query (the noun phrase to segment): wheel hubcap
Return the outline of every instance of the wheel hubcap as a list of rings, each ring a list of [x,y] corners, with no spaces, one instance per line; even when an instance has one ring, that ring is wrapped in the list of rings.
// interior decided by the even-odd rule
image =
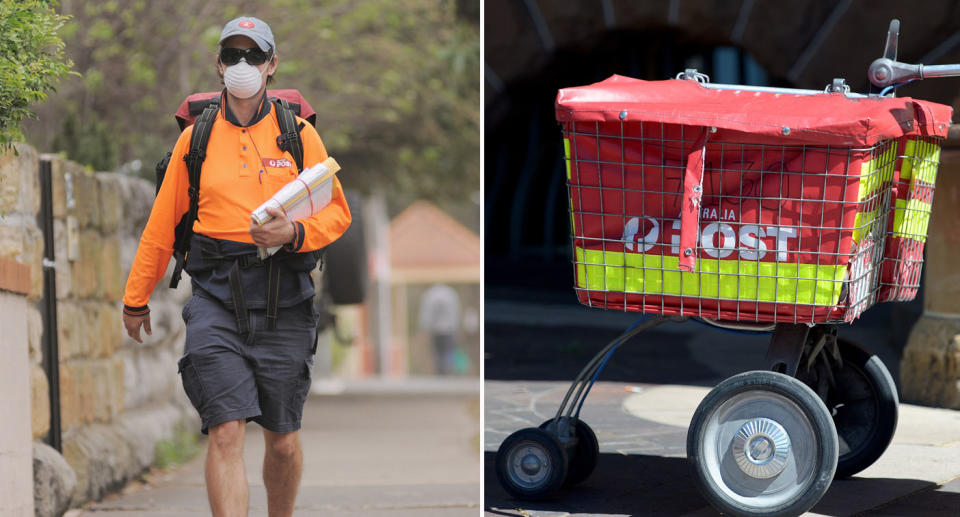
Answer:
[[[732,450],[733,456],[740,470],[751,477],[759,479],[768,479],[781,473],[786,466],[790,451],[790,437],[780,424],[773,420],[761,417],[749,421],[742,425],[736,433],[732,442]]]
[[[534,476],[539,472],[542,466],[538,458],[533,454],[527,454],[521,459],[520,468],[523,472],[525,474],[529,476]]]
[[[538,444],[528,441],[522,443],[509,454],[509,476],[519,485],[528,488],[533,488],[542,484],[548,478],[551,466],[547,452]]]

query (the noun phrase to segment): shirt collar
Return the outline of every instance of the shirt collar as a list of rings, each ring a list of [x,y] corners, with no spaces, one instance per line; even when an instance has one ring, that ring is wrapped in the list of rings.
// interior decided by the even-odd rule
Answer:
[[[226,89],[224,89],[221,95],[221,103],[223,107],[223,112],[225,120],[239,127],[249,127],[257,123],[270,113],[271,107],[271,103],[267,101],[266,94],[266,90],[262,95],[260,101],[260,107],[258,111],[248,124],[244,125],[240,123],[230,108],[227,101],[228,97],[226,93]]]

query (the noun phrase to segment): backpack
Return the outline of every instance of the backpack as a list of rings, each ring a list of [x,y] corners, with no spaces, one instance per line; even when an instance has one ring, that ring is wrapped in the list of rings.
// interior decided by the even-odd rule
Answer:
[[[189,209],[181,218],[175,229],[174,251],[173,255],[176,260],[169,287],[176,288],[181,277],[193,233],[192,228],[197,217],[201,168],[206,156],[205,152],[213,123],[220,108],[220,92],[208,92],[189,96],[184,100],[175,116],[182,132],[191,122],[194,127],[189,146],[189,150],[183,158],[187,165],[189,182],[188,192],[190,199]],[[303,149],[300,131],[304,127],[304,123],[297,124],[296,116],[301,116],[315,126],[316,114],[297,90],[267,90],[268,101],[272,102],[276,111],[281,134],[277,138],[278,148],[291,154],[296,162],[298,173],[303,172]],[[172,152],[168,152],[156,167],[156,193],[158,194],[169,162],[172,158]]]

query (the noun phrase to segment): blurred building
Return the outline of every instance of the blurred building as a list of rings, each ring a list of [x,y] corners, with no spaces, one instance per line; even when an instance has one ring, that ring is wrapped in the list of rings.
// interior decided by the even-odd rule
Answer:
[[[419,331],[419,305],[425,292],[434,284],[443,283],[454,289],[459,297],[459,328],[456,334],[456,342],[459,348],[457,372],[478,374],[480,345],[478,317],[480,302],[481,262],[482,247],[479,236],[427,201],[417,201],[396,216],[390,223],[390,278],[392,286],[393,312],[393,343],[400,374],[434,374],[438,369],[428,336]]]

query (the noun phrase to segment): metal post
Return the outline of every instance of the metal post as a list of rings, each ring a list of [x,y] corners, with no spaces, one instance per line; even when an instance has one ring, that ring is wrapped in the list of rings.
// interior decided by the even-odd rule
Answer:
[[[51,161],[41,160],[39,164],[39,174],[41,193],[40,225],[43,231],[44,241],[43,276],[44,281],[43,294],[43,365],[49,384],[50,428],[46,443],[62,453],[59,372],[59,354],[56,297],[56,273],[55,268]]]

